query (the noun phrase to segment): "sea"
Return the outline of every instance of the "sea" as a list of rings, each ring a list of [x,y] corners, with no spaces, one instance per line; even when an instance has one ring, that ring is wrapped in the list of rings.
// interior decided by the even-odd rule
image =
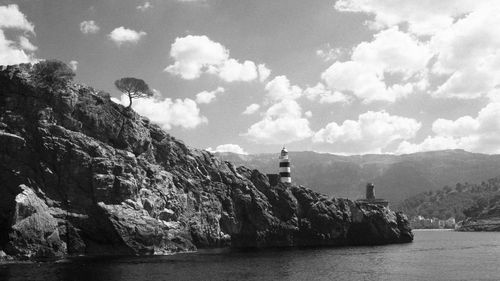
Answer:
[[[81,257],[52,262],[30,263],[8,263],[0,264],[0,280],[42,280],[109,281],[128,280],[132,281],[188,280],[192,281],[205,280],[351,280],[500,280],[500,232],[468,232],[416,230],[414,243],[378,246],[322,248],[274,249],[244,251],[223,249],[211,250],[165,256],[131,257]]]

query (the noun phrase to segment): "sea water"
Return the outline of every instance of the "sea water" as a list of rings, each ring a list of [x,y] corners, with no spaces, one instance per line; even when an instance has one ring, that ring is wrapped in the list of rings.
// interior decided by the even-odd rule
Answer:
[[[493,233],[440,231],[414,231],[415,238],[413,243],[381,246],[326,248],[280,249],[241,251],[219,250],[202,251],[195,253],[166,256],[138,257],[77,258],[56,262],[34,263],[18,263],[0,264],[0,280],[73,280],[77,281],[100,280],[104,281],[125,280],[141,281],[146,280],[281,280],[462,280],[500,280],[500,233]]]

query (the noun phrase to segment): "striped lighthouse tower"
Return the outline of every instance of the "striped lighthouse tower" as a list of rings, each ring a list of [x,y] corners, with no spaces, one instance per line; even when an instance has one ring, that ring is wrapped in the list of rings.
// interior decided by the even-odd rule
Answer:
[[[280,181],[283,183],[291,183],[291,176],[290,163],[287,150],[284,146],[281,151],[280,157],[279,170]]]

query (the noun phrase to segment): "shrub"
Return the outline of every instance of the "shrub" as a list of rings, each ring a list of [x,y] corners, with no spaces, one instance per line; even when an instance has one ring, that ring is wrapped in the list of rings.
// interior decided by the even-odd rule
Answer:
[[[37,87],[50,89],[55,90],[63,87],[74,78],[75,74],[73,70],[67,65],[63,62],[56,60],[44,60],[46,61],[41,61],[34,65],[33,70],[33,76],[35,84]]]

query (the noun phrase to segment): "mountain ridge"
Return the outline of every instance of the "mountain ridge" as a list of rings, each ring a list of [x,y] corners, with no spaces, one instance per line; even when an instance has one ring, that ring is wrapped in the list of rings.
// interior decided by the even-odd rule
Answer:
[[[364,187],[367,182],[375,182],[377,196],[386,198],[392,202],[397,203],[413,195],[430,190],[437,190],[446,185],[453,185],[460,182],[478,183],[485,179],[500,176],[500,155],[492,155],[468,152],[460,149],[452,150],[431,151],[400,155],[386,154],[372,154],[347,156],[307,151],[290,151],[290,156],[292,168],[292,179],[298,184],[313,186],[316,191],[333,196],[354,199],[364,197]],[[216,153],[219,157],[237,164],[259,169],[266,173],[274,173],[277,168],[273,162],[278,154],[267,153],[263,154],[239,155],[232,153]]]

